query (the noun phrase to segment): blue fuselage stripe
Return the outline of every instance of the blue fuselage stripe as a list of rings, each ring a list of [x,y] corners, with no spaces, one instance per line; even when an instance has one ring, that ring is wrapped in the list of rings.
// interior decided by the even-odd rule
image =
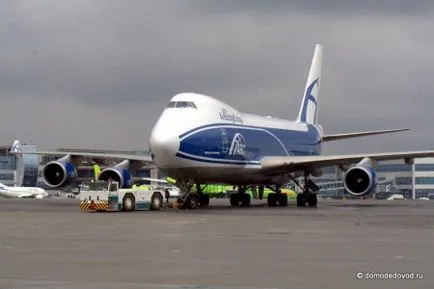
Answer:
[[[321,153],[321,138],[319,130],[314,125],[307,125],[307,131],[292,130],[286,129],[242,125],[238,124],[223,123],[216,123],[195,128],[179,136],[180,142],[179,152],[176,156],[186,159],[210,163],[216,163],[238,165],[258,165],[264,156],[285,156],[318,155]]]

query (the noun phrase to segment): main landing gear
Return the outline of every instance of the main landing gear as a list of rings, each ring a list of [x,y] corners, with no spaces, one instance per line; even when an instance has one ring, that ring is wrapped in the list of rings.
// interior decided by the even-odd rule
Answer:
[[[207,207],[209,205],[210,199],[209,200],[209,195],[203,193],[203,189],[200,184],[196,184],[197,191],[199,202],[199,206],[202,207]]]
[[[203,193],[200,184],[196,184],[196,193],[191,192],[194,185],[194,182],[184,180],[180,180],[176,182],[179,184],[181,195],[177,202],[180,203],[180,209],[191,209],[189,210],[195,209],[199,206],[201,207],[205,207],[209,205],[209,196]]]
[[[267,203],[269,207],[274,207],[278,206],[285,207],[288,205],[288,196],[285,194],[281,192],[280,186],[276,185],[274,189],[270,187],[267,187],[274,191],[273,193],[269,193],[267,199]]]
[[[304,179],[304,184],[303,188],[294,178],[293,180],[295,184],[303,190],[303,192],[297,194],[297,200],[296,198],[297,207],[317,207],[317,196],[316,192],[319,191],[319,187],[311,180],[308,178],[308,174],[309,173],[305,172]]]
[[[198,184],[196,184],[196,192],[191,192],[194,185],[194,181],[180,180],[176,180],[182,194],[178,200],[180,210],[181,209],[194,209],[198,207],[205,207],[209,205],[209,196],[202,192],[202,187]],[[303,193],[298,193],[296,201],[297,207],[317,207],[317,196],[316,192],[319,191],[319,187],[311,180],[309,178],[309,173],[305,171],[304,178],[304,184],[302,187],[296,179],[292,178],[295,184],[302,189]],[[237,192],[230,195],[230,204],[234,207],[246,207],[250,206],[251,202],[250,194],[246,193],[248,188],[255,188],[251,186],[237,186]],[[274,192],[268,194],[267,203],[269,207],[277,207],[275,206],[286,207],[288,204],[288,196],[281,192],[280,185],[273,186],[275,187],[266,186]],[[264,188],[263,186],[259,186],[259,199],[262,199]]]
[[[238,192],[230,195],[230,202],[231,206],[238,207],[238,206],[245,207],[250,206],[251,200],[250,194],[245,193],[249,187],[253,190],[258,189],[259,199],[263,198],[264,187],[260,185],[257,189],[255,186],[238,186]],[[288,205],[288,199],[287,195],[281,192],[280,186],[270,187],[266,187],[270,189],[274,192],[273,193],[269,193],[267,199],[268,206],[273,207],[280,206],[284,207]]]
[[[246,207],[250,206],[251,200],[250,195],[246,193],[246,191],[248,188],[248,186],[238,186],[238,192],[230,195],[230,202],[231,206],[237,206]]]

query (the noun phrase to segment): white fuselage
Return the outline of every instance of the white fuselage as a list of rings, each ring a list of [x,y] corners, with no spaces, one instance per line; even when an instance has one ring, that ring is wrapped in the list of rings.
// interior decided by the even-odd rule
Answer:
[[[229,105],[211,97],[193,93],[184,93],[173,96],[168,107],[164,110],[152,131],[149,144],[154,162],[165,174],[178,179],[192,179],[196,182],[203,183],[215,182],[232,184],[277,183],[286,183],[289,179],[281,176],[275,178],[261,174],[260,159],[265,156],[281,156],[319,154],[321,146],[321,127],[280,119],[249,114],[241,113]]]

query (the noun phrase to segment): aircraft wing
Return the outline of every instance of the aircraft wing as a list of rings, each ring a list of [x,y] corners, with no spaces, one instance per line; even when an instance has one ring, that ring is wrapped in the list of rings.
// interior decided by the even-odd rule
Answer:
[[[348,165],[359,162],[365,158],[370,158],[375,161],[381,161],[403,159],[423,158],[428,157],[434,157],[434,151],[416,151],[414,152],[400,152],[378,153],[353,154],[347,155],[331,155],[309,156],[298,156],[276,157],[264,157],[261,162],[261,166],[265,173],[272,175],[276,175],[303,170],[308,170],[337,165]]]
[[[38,151],[34,152],[20,151],[19,152],[15,151],[11,151],[10,154],[29,154],[44,155],[63,156],[70,155],[73,157],[99,158],[104,159],[114,159],[125,160],[125,159],[143,162],[146,163],[152,163],[152,159],[150,155],[129,154],[117,153],[96,153],[90,152],[68,151]]]

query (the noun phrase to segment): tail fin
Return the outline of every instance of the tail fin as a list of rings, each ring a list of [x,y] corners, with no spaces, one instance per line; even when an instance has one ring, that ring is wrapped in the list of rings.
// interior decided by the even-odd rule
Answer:
[[[319,94],[320,84],[320,80],[322,72],[322,67],[323,49],[321,45],[317,44],[315,47],[315,49],[306,85],[304,92],[302,103],[297,120],[297,122],[316,124],[317,122]]]
[[[14,141],[11,147],[11,152],[22,152],[22,148],[20,143],[19,140],[14,140]]]

